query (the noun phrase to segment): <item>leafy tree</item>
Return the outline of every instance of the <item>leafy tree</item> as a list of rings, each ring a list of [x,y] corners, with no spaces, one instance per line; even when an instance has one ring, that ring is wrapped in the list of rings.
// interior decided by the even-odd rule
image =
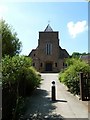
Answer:
[[[21,51],[21,45],[22,45],[18,38],[17,37],[17,33],[13,31],[15,30],[9,25],[4,21],[6,20],[1,19],[0,22],[0,33],[2,36],[2,56],[8,55],[13,56],[20,53]],[[1,38],[0,40],[1,42]]]
[[[81,54],[77,52],[73,52],[72,55],[72,57],[75,57],[73,58],[78,57],[79,58]]]
[[[85,53],[87,52],[81,53],[77,52],[73,52],[72,55],[73,58],[80,58],[81,55],[89,55],[90,53]]]
[[[85,0],[88,2],[90,2],[90,0]]]

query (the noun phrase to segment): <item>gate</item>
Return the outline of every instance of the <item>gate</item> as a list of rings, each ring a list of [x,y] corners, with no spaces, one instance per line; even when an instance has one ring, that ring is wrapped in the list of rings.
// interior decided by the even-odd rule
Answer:
[[[81,100],[84,101],[89,101],[90,99],[90,73],[80,73],[80,92]]]

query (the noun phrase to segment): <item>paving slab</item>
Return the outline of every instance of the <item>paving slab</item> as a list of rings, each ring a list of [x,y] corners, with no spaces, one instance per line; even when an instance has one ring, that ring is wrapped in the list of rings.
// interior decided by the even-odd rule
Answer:
[[[61,83],[59,82],[58,78],[58,74],[55,73],[55,74],[52,73],[44,74],[45,73],[41,74],[43,80],[41,85],[40,88],[37,89],[29,99],[28,97],[27,104],[28,108],[25,114],[25,118],[23,119],[30,120],[45,120],[43,119],[52,120],[80,120],[80,119],[84,120],[88,120],[88,106],[87,102],[83,102],[79,100],[76,96],[72,95],[71,93],[67,91],[67,87]],[[52,101],[51,97],[52,87],[52,81],[55,81],[56,87],[56,101]]]

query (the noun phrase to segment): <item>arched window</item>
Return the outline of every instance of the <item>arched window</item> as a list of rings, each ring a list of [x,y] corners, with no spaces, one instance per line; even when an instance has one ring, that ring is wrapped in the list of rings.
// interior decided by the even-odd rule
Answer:
[[[34,68],[35,67],[35,63],[33,63]]]
[[[57,63],[55,63],[55,67],[57,67]]]
[[[43,65],[41,62],[40,66],[42,67]]]
[[[52,44],[50,43],[46,43],[46,55],[51,55],[52,53]]]

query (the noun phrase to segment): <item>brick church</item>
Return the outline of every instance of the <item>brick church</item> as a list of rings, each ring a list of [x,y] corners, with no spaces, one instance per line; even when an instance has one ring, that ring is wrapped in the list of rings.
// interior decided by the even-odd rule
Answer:
[[[39,31],[38,47],[36,49],[32,49],[32,50],[29,55],[29,57],[31,57],[33,61],[33,66],[40,72],[60,72],[61,69],[65,68],[65,62],[64,64],[65,58],[68,58],[69,56],[68,52],[64,49],[62,49],[59,45],[59,35],[58,31],[53,31],[53,30],[49,24],[48,24],[45,30],[40,32]]]

